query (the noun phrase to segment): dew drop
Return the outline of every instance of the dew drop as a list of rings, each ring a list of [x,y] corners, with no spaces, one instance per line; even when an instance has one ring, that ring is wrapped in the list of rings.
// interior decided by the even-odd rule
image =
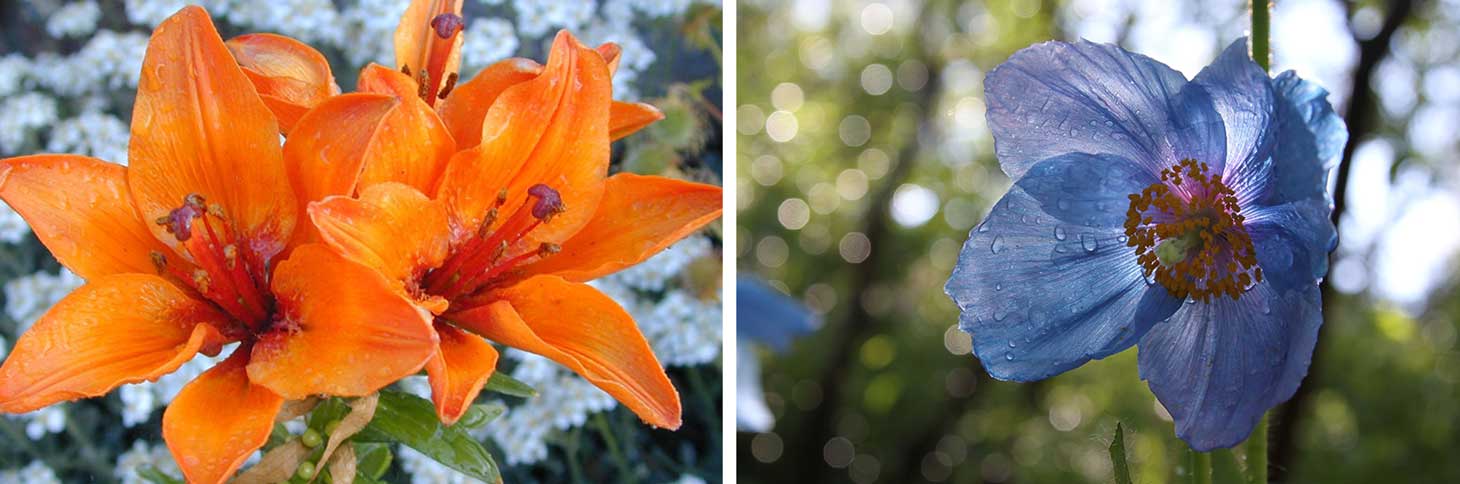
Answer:
[[[1095,237],[1087,234],[1082,234],[1080,237],[1082,247],[1088,252],[1094,252],[1098,247],[1098,243]]]
[[[1017,343],[1015,341],[1011,340],[1008,342],[1008,346],[1009,348],[1013,348],[1017,347]]]
[[[1012,353],[1006,353],[1005,357],[1006,361],[1013,361],[1014,357]]]
[[[1067,239],[1067,235],[1064,229],[1060,226],[1056,226],[1054,230],[1054,235],[1056,239],[1062,241]]]
[[[1004,243],[1002,235],[996,235],[991,242],[990,249],[992,253],[997,254],[1001,252],[1004,248]]]
[[[1002,284],[1000,283],[996,283],[995,287],[996,291],[1001,291],[1002,289]]]

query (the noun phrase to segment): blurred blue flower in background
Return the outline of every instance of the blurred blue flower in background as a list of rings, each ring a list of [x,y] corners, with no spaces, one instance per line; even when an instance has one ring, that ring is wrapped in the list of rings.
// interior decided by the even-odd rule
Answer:
[[[755,277],[743,276],[737,278],[736,328],[737,334],[736,423],[740,431],[767,432],[774,426],[774,417],[765,402],[760,376],[760,363],[752,345],[762,344],[778,352],[787,351],[796,337],[813,331],[819,324],[820,318],[801,303],[787,296]]]
[[[974,351],[991,376],[1002,380],[1037,381],[1140,344],[1139,373],[1175,421],[1177,435],[1198,451],[1233,446],[1247,437],[1266,410],[1290,398],[1307,372],[1322,317],[1318,284],[1327,272],[1327,255],[1336,243],[1326,178],[1347,140],[1347,130],[1328,102],[1326,91],[1288,71],[1272,79],[1248,56],[1245,38],[1234,43],[1191,81],[1164,64],[1108,44],[1047,42],[1021,50],[986,76],[987,114],[1001,168],[1015,184],[971,233],[945,290],[961,309],[961,328],[972,335]]]

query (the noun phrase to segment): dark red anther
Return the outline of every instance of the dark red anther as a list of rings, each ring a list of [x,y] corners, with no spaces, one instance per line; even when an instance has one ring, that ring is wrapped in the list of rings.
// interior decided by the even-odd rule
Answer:
[[[537,198],[532,208],[531,213],[535,218],[545,222],[555,215],[564,212],[565,208],[559,192],[548,186],[543,184],[536,184],[528,189],[528,194]]]
[[[464,19],[460,16],[453,13],[444,13],[435,17],[430,24],[435,31],[437,36],[442,39],[449,39],[464,28]]]

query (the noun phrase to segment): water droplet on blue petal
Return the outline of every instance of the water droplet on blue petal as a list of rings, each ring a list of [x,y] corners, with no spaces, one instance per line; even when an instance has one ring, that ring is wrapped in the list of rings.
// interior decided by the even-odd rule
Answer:
[[[1062,241],[1066,239],[1067,235],[1064,229],[1060,226],[1056,226],[1054,230],[1054,235],[1056,239]]]

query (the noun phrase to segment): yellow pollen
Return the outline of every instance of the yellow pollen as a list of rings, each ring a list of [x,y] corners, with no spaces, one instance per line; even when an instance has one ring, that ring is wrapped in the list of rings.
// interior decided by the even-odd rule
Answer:
[[[1262,281],[1262,274],[1234,192],[1214,174],[1210,174],[1207,164],[1187,159],[1160,173],[1161,181],[1131,195],[1125,226],[1127,245],[1134,248],[1145,275],[1159,283],[1173,296],[1184,299],[1188,297],[1208,302],[1215,296],[1225,295],[1235,300],[1252,284]]]

